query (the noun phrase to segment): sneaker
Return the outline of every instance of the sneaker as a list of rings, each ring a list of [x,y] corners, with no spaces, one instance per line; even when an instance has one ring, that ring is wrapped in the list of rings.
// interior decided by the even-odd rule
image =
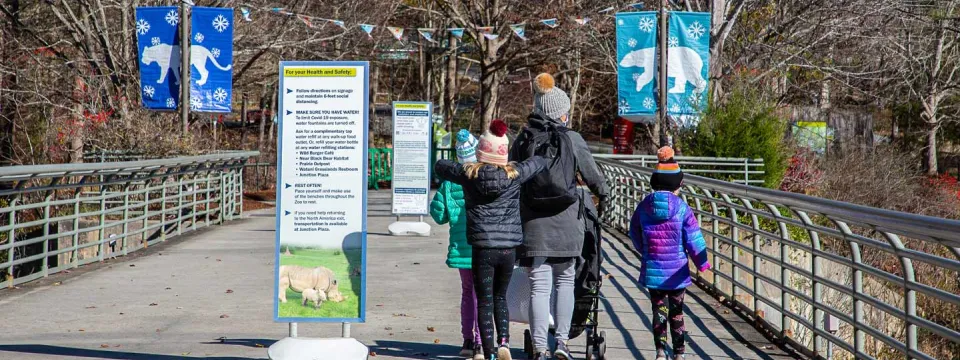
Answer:
[[[545,351],[541,352],[538,352],[538,353],[534,355],[533,360],[545,360],[549,359],[549,352]]]
[[[465,340],[461,349],[459,356],[464,357],[471,357],[474,355],[475,351],[475,344],[470,340]]]
[[[561,360],[572,360],[569,350],[565,342],[558,340],[556,344],[556,349],[553,354],[556,359]]]
[[[657,351],[656,360],[667,360],[667,356],[664,350],[662,349],[658,349]]]
[[[504,341],[505,342],[501,342],[501,344],[497,351],[497,354],[496,359],[499,360],[512,360],[512,357],[509,344],[508,343]]]
[[[475,360],[485,360],[483,351],[481,346],[479,343],[475,344],[472,353],[472,357],[468,358],[470,359]]]

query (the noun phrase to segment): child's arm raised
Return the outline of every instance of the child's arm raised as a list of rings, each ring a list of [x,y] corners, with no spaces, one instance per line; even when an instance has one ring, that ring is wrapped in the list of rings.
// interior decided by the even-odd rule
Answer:
[[[527,182],[542,171],[546,169],[547,164],[546,160],[539,156],[534,156],[524,161],[514,165],[519,174],[516,180],[522,183]]]
[[[709,263],[707,253],[705,241],[700,228],[698,220],[691,208],[687,207],[683,224],[683,244],[687,254],[692,257],[695,264],[700,272],[706,271],[711,268],[711,264]],[[683,206],[687,206],[685,203]]]
[[[462,165],[450,160],[442,159],[437,161],[434,171],[442,180],[447,180],[457,184],[462,185],[468,181]]]
[[[445,196],[451,183],[446,181],[441,184],[430,204],[430,214],[437,224],[444,224],[450,221],[449,212],[447,208],[447,200]]]

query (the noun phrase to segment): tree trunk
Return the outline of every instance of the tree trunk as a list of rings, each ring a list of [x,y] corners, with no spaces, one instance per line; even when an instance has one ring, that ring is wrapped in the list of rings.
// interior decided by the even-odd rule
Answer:
[[[372,73],[369,81],[370,91],[368,127],[368,148],[375,148],[377,131],[378,131],[380,122],[376,113],[376,100],[379,89],[379,73],[380,65],[372,65]]]
[[[450,48],[447,60],[447,75],[446,79],[444,108],[443,113],[445,117],[444,122],[445,130],[453,132],[453,119],[456,107],[455,101],[455,97],[458,90],[458,86],[457,82],[458,76],[457,51],[457,37],[450,33],[449,38],[449,44]]]
[[[75,129],[73,135],[70,139],[69,146],[69,163],[83,163],[83,143],[85,120],[82,115],[83,113],[83,108],[82,104],[78,103],[75,106],[74,114],[69,115],[75,119],[72,122]]]
[[[275,92],[279,84],[274,84],[271,86],[264,85],[264,89],[261,94],[261,101],[259,102],[260,114],[259,134],[258,139],[257,146],[257,150],[263,152],[263,145],[265,133],[266,125],[267,120],[268,122],[268,116],[266,110],[263,105],[263,98],[269,98],[271,91]]]
[[[500,77],[501,73],[498,69],[492,67],[498,59],[498,51],[500,47],[500,40],[486,40],[487,45],[485,53],[481,60],[481,122],[480,132],[486,131],[495,116],[498,104],[499,96]]]
[[[928,127],[926,137],[925,162],[926,174],[930,176],[934,176],[938,175],[937,143],[937,134],[939,127],[937,123],[927,123]]]

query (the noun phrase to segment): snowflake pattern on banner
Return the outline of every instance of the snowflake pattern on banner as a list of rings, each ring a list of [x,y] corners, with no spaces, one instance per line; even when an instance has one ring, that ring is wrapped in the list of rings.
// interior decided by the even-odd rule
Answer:
[[[632,38],[630,38],[627,44],[632,48],[636,47],[637,43],[636,39]]]
[[[623,114],[629,112],[630,108],[629,104],[626,99],[621,99],[618,106],[619,112],[619,114]]]
[[[165,17],[166,22],[171,26],[177,26],[179,22],[179,15],[177,10],[170,10]]]
[[[649,109],[653,109],[655,105],[655,103],[653,99],[649,97],[648,97],[644,99],[643,104],[644,108]]]
[[[704,26],[698,22],[694,22],[687,30],[687,36],[694,40],[698,40],[707,32]]]
[[[681,110],[680,106],[676,104],[672,104],[674,105],[670,106],[669,111],[672,113],[679,113]]]
[[[211,54],[216,58],[219,58],[221,54],[221,53],[220,49],[216,48],[212,48],[211,50]]]
[[[214,93],[213,96],[216,101],[222,103],[226,101],[228,96],[228,94],[225,89],[221,88],[217,88]]]
[[[678,47],[679,45],[679,39],[676,37],[670,37],[668,41],[668,47]]]
[[[218,32],[222,32],[226,30],[229,26],[229,21],[222,15],[218,15],[213,21],[212,25]]]
[[[623,26],[625,24],[623,20],[622,19],[618,19],[617,22],[618,25]]]
[[[646,17],[648,18],[642,18],[639,22],[639,26],[640,30],[641,30],[648,33],[653,32],[655,25],[655,20],[652,18]]]
[[[158,37],[153,37],[151,40],[151,45],[159,45],[161,42],[160,38]]]
[[[137,21],[136,26],[136,30],[139,35],[145,35],[150,29],[150,24],[146,21],[147,20],[141,19]]]
[[[200,110],[202,107],[202,100],[199,96],[195,95],[191,95],[190,102],[191,109],[197,111],[195,110]]]
[[[153,97],[155,93],[155,88],[152,86],[148,85],[143,87],[143,91],[145,96],[152,98]]]
[[[203,34],[198,32],[194,37],[194,40],[199,43],[202,43],[204,39],[204,35]]]
[[[176,106],[176,101],[172,98],[167,98],[166,103],[167,107],[170,108],[175,108]]]

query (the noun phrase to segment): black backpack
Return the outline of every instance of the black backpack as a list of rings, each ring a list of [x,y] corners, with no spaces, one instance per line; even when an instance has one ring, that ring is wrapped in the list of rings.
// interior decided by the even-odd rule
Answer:
[[[564,126],[547,122],[543,128],[528,126],[522,131],[524,136],[520,145],[519,154],[524,160],[536,155],[543,157],[548,162],[546,170],[538,174],[531,180],[523,185],[522,194],[523,200],[529,208],[537,210],[562,210],[579,201],[576,184],[577,163],[572,142],[567,134],[568,129]]]

